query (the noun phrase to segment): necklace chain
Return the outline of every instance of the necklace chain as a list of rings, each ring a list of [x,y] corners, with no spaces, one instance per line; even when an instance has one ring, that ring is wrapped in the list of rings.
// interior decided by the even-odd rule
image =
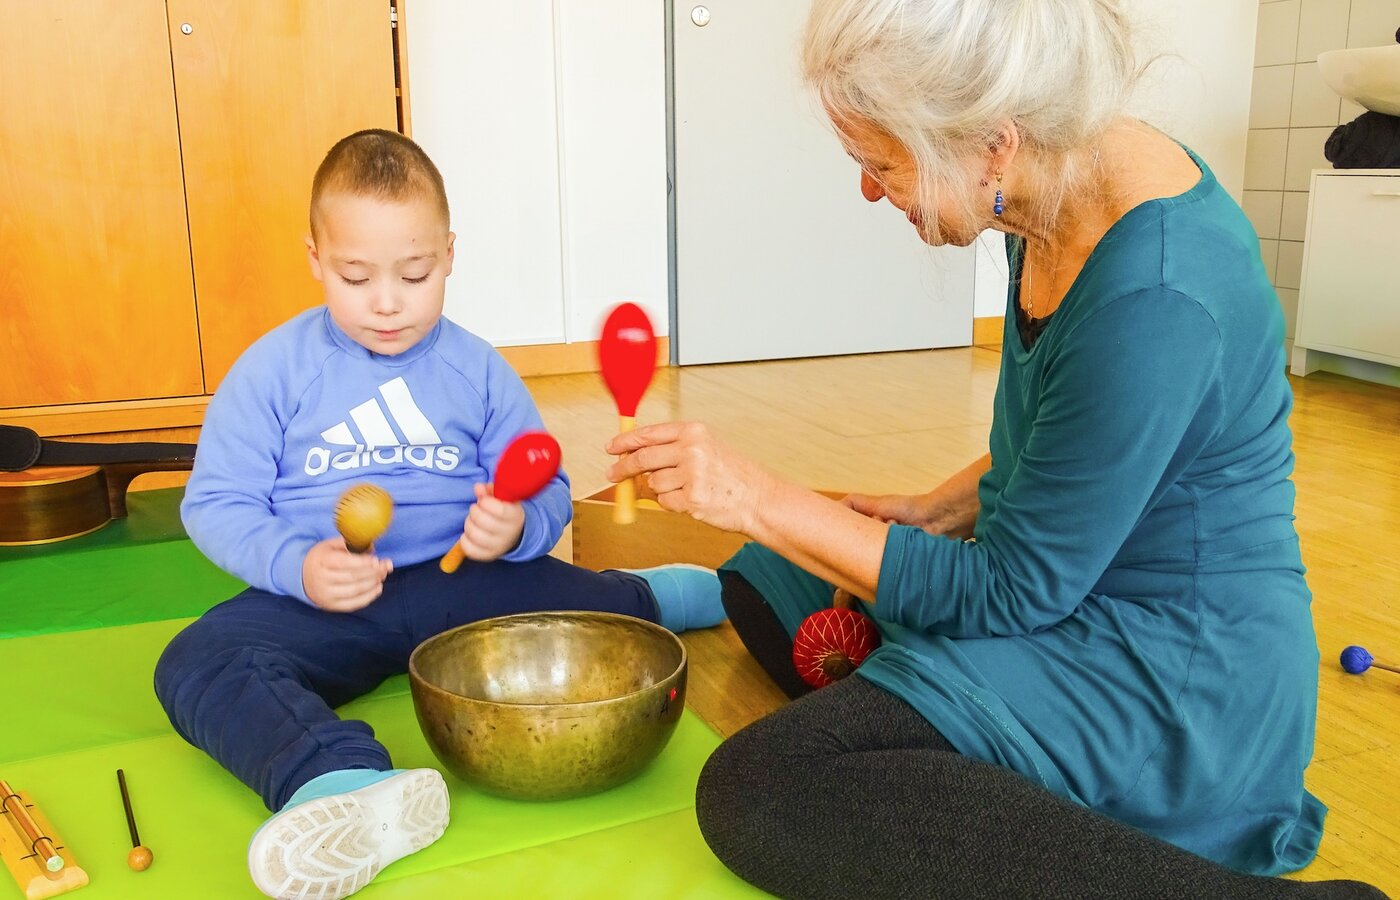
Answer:
[[[1028,319],[1035,320],[1035,300],[1031,288],[1032,273],[1028,258],[1023,257],[1023,263],[1022,272],[1023,276],[1022,283],[1022,290],[1025,302],[1024,307]]]
[[[1028,318],[1035,319],[1035,313],[1036,305],[1034,296],[1032,292],[1032,274],[1028,256],[1023,251],[1021,274],[1022,279],[1021,290],[1021,295],[1024,301],[1022,305]],[[1048,290],[1053,292],[1055,285],[1055,270],[1050,270],[1050,280],[1048,284]],[[1047,306],[1049,299],[1047,295]]]

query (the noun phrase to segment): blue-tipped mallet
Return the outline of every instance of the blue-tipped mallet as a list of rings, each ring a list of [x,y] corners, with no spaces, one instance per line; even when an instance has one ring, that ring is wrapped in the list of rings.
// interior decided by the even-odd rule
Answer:
[[[1340,655],[1340,662],[1343,669],[1350,674],[1361,674],[1370,668],[1377,668],[1400,674],[1400,668],[1375,661],[1373,656],[1363,647],[1353,645],[1345,648]]]

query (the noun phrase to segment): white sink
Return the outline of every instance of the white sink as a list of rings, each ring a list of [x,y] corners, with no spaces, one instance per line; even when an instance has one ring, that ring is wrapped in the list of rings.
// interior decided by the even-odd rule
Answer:
[[[1322,77],[1330,87],[1344,98],[1354,101],[1368,110],[1400,117],[1400,44],[1388,46],[1327,51],[1320,54],[1317,60]]]

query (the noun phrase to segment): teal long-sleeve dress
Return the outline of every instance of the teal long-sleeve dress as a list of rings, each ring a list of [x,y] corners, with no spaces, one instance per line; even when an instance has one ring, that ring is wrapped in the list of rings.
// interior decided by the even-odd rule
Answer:
[[[887,536],[872,613],[885,641],[857,673],[909,702],[962,753],[1010,768],[1043,787],[1236,870],[1269,875],[1299,868],[1313,858],[1326,810],[1302,785],[1313,747],[1319,658],[1293,517],[1292,451],[1280,305],[1266,277],[1252,225],[1199,159],[1203,177],[1188,193],[1136,206],[1107,232],[1032,348],[1024,348],[1015,324],[1021,242],[1008,239],[1012,279],[990,444],[992,468],[980,481],[975,541],[963,542],[896,525]],[[791,634],[807,615],[830,604],[832,587],[752,543],[725,565],[759,588]]]

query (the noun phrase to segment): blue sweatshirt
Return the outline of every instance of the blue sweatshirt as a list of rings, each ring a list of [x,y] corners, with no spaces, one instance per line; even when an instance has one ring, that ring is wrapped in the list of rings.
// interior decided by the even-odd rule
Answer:
[[[261,338],[239,358],[210,402],[181,511],[186,531],[203,553],[219,566],[253,586],[309,602],[302,584],[302,562],[313,544],[337,534],[332,515],[339,496],[352,485],[368,481],[386,490],[395,501],[391,525],[375,544],[375,553],[401,567],[441,556],[460,537],[477,482],[490,482],[502,450],[522,431],[543,428],[536,406],[518,376],[491,345],[444,318],[417,344],[396,357],[374,354],[341,332],[323,306],[302,313]],[[554,546],[572,515],[569,482],[562,470],[537,496],[525,502],[525,526],[519,545],[502,559],[519,562],[542,556]]]

